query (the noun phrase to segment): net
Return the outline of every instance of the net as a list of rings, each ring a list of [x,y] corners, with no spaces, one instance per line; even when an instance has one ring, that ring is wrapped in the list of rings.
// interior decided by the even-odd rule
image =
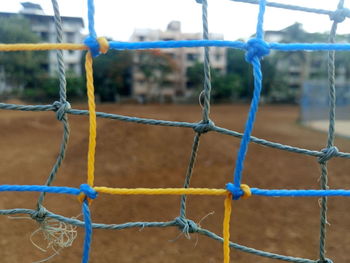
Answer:
[[[68,234],[62,235],[63,226],[59,224],[59,234],[51,231],[50,225],[58,222],[85,228],[85,236],[82,259],[83,263],[88,263],[93,229],[120,229],[136,227],[179,227],[185,234],[198,233],[223,243],[224,262],[230,262],[230,247],[261,256],[291,262],[309,263],[313,262],[324,263],[333,261],[326,258],[325,246],[327,217],[327,196],[350,196],[350,190],[330,189],[327,184],[327,163],[332,157],[350,158],[350,154],[338,151],[334,144],[335,103],[334,58],[335,51],[350,51],[350,44],[335,44],[336,26],[350,16],[350,11],[344,7],[344,1],[340,0],[336,11],[322,10],[270,2],[250,0],[234,0],[259,5],[259,11],[257,21],[256,36],[247,42],[235,41],[209,40],[207,12],[207,0],[196,0],[202,6],[203,40],[141,42],[137,43],[127,42],[108,41],[104,38],[98,38],[94,28],[94,0],[88,0],[89,35],[83,44],[72,44],[62,43],[62,25],[57,0],[52,0],[57,34],[57,44],[0,44],[0,52],[35,50],[57,50],[58,68],[60,84],[59,89],[60,100],[48,105],[24,105],[0,103],[0,108],[4,110],[37,111],[54,111],[63,128],[62,142],[57,159],[45,184],[41,185],[0,185],[0,191],[22,191],[41,192],[35,209],[16,209],[0,210],[1,215],[27,214],[40,223],[46,234],[53,244],[60,244],[64,247],[71,244],[71,236],[75,237],[74,228],[69,228]],[[202,119],[199,123],[179,122],[132,117],[95,111],[95,104],[93,78],[93,58],[112,49],[118,50],[180,48],[185,47],[204,47],[204,78]],[[286,52],[295,51],[328,51],[329,77],[329,127],[327,147],[319,151],[304,149],[258,138],[251,136],[259,103],[262,84],[261,59],[269,54],[271,50]],[[173,127],[192,128],[195,134],[189,163],[183,188],[123,188],[98,186],[94,185],[94,172],[96,137],[96,117],[143,124]],[[321,197],[320,236],[319,261],[270,253],[230,242],[230,221],[232,200],[240,200],[251,196],[288,197]],[[217,126],[210,118],[210,102],[211,84],[209,50],[211,46],[239,49],[246,51],[246,61],[252,65],[254,78],[254,91],[246,124],[243,134]],[[321,167],[321,189],[266,189],[252,188],[242,183],[242,174],[246,154],[250,142],[282,150],[310,156],[317,158]],[[123,195],[181,195],[180,216],[168,222],[130,222],[123,224],[98,224],[92,222],[89,206],[92,201],[97,198],[98,194]],[[190,188],[191,177],[199,146],[200,137],[208,132],[215,132],[241,138],[241,142],[236,162],[233,178],[223,189]],[[269,43],[264,41],[263,23],[266,6],[309,12],[329,16],[333,22],[330,34],[330,43]],[[70,132],[68,114],[89,116],[89,139],[87,181],[78,188],[59,186],[51,186],[62,163],[67,147]],[[87,50],[85,63],[89,111],[72,109],[67,99],[65,73],[63,58],[63,50]],[[186,195],[203,195],[224,196],[223,238],[201,227],[186,217]],[[83,221],[75,218],[68,218],[46,210],[42,204],[46,193],[76,195],[82,206]]]

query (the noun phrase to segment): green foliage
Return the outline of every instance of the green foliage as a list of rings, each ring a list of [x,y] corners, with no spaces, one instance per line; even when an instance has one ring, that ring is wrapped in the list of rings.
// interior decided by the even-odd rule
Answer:
[[[39,101],[43,102],[55,100],[59,100],[59,82],[58,78],[44,76],[37,79],[35,83],[35,87],[29,87],[23,90],[23,95],[24,99],[35,101]],[[67,96],[69,100],[75,99],[79,99],[85,96],[85,81],[80,77],[72,76],[68,76],[66,79]]]
[[[133,63],[133,59],[131,51],[124,51],[110,50],[107,55],[101,55],[94,59],[94,80],[96,92],[99,96],[101,101],[115,101],[117,94],[126,96],[130,94],[130,81],[131,67]]]
[[[218,102],[231,101],[240,98],[243,91],[242,80],[237,74],[230,73],[224,74],[215,70],[211,70],[212,95],[214,102]],[[199,93],[202,91],[204,78],[203,77],[203,63],[196,62],[193,66],[188,68],[186,74],[187,80],[187,84],[188,88],[194,90],[193,95],[194,97],[198,97]]]
[[[6,82],[14,86],[33,87],[37,81],[39,75],[43,74],[43,71],[40,66],[46,62],[47,52],[29,51],[22,51],[20,52],[0,52],[0,64],[6,75]],[[16,17],[0,18],[0,43],[35,43],[39,41],[39,37],[31,31],[28,20],[20,16],[14,16]]]
[[[225,102],[229,101],[236,100],[241,96],[243,89],[242,83],[241,85],[242,80],[238,75],[234,74],[228,74],[222,75],[214,71],[213,73],[214,73],[212,77],[212,96],[214,100],[214,102]]]
[[[251,96],[253,92],[253,78],[251,65],[245,61],[245,52],[241,50],[231,49],[227,49],[227,74],[233,74],[237,76],[240,80],[240,89],[239,87],[240,92],[237,97],[238,98],[246,98]]]
[[[187,88],[195,90],[197,94],[198,95],[200,91],[203,87],[204,78],[203,75],[203,63],[196,62],[194,65],[188,68],[187,69],[186,75],[187,81]]]

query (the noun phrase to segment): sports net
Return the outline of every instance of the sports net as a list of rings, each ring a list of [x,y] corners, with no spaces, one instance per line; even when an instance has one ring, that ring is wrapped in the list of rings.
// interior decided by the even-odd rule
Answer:
[[[0,52],[35,50],[57,50],[58,67],[60,84],[59,89],[60,100],[48,105],[24,105],[0,103],[0,108],[6,110],[35,111],[54,111],[63,128],[62,142],[57,159],[45,184],[41,185],[0,185],[0,191],[22,191],[41,192],[35,209],[18,209],[0,210],[1,215],[27,214],[40,223],[46,238],[53,244],[61,248],[70,246],[76,235],[74,227],[84,227],[85,233],[82,262],[88,263],[93,229],[120,229],[138,227],[179,227],[185,234],[198,233],[223,243],[223,256],[226,263],[230,261],[230,248],[234,248],[248,253],[289,262],[321,263],[332,262],[326,255],[325,247],[327,216],[327,196],[350,196],[350,190],[328,189],[327,163],[332,157],[350,158],[350,154],[341,152],[334,146],[335,100],[335,82],[334,55],[337,50],[346,51],[350,50],[350,44],[335,44],[336,26],[350,16],[350,11],[343,7],[344,1],[340,1],[336,11],[331,11],[301,7],[264,1],[244,0],[239,1],[259,5],[259,10],[255,37],[246,42],[236,41],[209,40],[207,13],[207,0],[196,0],[202,6],[203,40],[142,42],[138,43],[109,41],[104,38],[98,38],[94,28],[94,0],[88,0],[89,35],[83,44],[72,44],[62,43],[62,25],[57,0],[52,0],[54,10],[57,35],[57,44],[0,44]],[[171,121],[132,117],[95,111],[95,104],[93,78],[93,58],[111,49],[124,50],[137,49],[182,48],[185,47],[203,47],[205,52],[202,120],[197,123]],[[272,50],[283,51],[329,51],[329,127],[327,147],[319,151],[300,148],[269,141],[251,136],[259,102],[262,85],[262,77],[260,60]],[[123,188],[98,186],[94,186],[94,172],[96,137],[96,117],[143,124],[173,127],[192,128],[195,134],[189,163],[183,188]],[[230,221],[232,200],[240,200],[252,196],[285,197],[321,197],[319,259],[315,260],[281,255],[259,250],[230,242]],[[217,126],[210,118],[210,96],[211,92],[209,50],[210,46],[240,49],[246,51],[246,61],[252,65],[254,78],[254,91],[246,124],[244,134]],[[316,157],[321,167],[321,189],[294,190],[290,189],[265,189],[253,188],[241,183],[245,157],[250,142],[290,152]],[[181,195],[180,215],[173,220],[166,222],[130,222],[123,224],[98,224],[91,221],[89,206],[93,199],[97,198],[98,194],[125,195]],[[237,158],[232,182],[228,182],[224,189],[191,188],[190,183],[201,136],[208,132],[215,132],[241,138],[241,142]],[[330,43],[268,43],[264,41],[263,23],[266,6],[302,11],[325,15],[329,15],[333,22],[330,34]],[[89,139],[87,181],[78,188],[59,186],[51,186],[61,165],[65,155],[70,133],[68,114],[89,116]],[[72,109],[66,97],[66,84],[62,50],[87,50],[85,63],[89,111]],[[222,237],[200,226],[186,217],[186,199],[187,195],[209,195],[224,196],[224,208],[223,233]],[[46,210],[43,205],[46,193],[64,194],[77,196],[82,205],[83,221],[75,218],[68,218]]]

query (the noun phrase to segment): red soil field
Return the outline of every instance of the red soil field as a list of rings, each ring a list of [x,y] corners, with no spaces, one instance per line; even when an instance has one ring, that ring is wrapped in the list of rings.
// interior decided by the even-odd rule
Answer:
[[[95,182],[95,186],[124,187],[182,187],[191,150],[194,134],[193,129],[150,126],[103,119],[98,119]],[[231,240],[236,243],[271,252],[297,257],[318,259],[319,235],[319,209],[318,198],[274,198],[254,196],[250,198],[233,202],[231,224]],[[0,150],[1,184],[44,184],[58,154],[63,127],[52,112],[18,112],[1,110],[0,115]],[[118,262],[123,263],[138,262],[142,263],[159,262],[222,262],[222,244],[207,237],[192,233],[190,241],[175,227],[166,228],[111,230],[94,230],[90,263]],[[242,181],[252,187],[272,189],[319,189],[320,168],[316,158],[274,149],[250,143]],[[114,196],[101,194],[91,205],[92,220],[97,223],[112,223],[116,224],[134,221],[170,221],[179,215],[180,196]],[[191,187],[223,188],[227,182],[231,181],[240,140],[233,137],[212,132],[201,136],[198,158],[195,166]],[[298,108],[290,106],[262,106],[258,113],[253,135],[267,140],[314,150],[319,150],[325,147],[328,135],[297,125]],[[32,262],[44,259],[54,253],[51,249],[45,254],[33,246],[29,239],[32,232],[38,228],[38,223],[31,219],[0,216],[0,262]],[[84,116],[69,116],[71,134],[66,157],[53,185],[78,187],[86,181],[88,129],[88,118]],[[336,262],[349,262],[350,232],[350,198],[329,198],[329,210],[326,247],[327,257]],[[96,110],[110,113],[167,120],[192,122],[201,120],[200,106],[183,105],[98,105]],[[189,196],[187,210],[188,218],[217,234],[222,235],[223,207],[224,198],[215,196]],[[211,107],[211,119],[219,126],[242,132],[248,110],[247,105],[223,105]],[[74,196],[48,194],[43,205],[50,211],[69,217],[78,216],[81,212],[81,205]],[[331,188],[350,189],[350,160],[335,158],[329,162],[329,184]],[[1,193],[0,209],[23,208],[35,208],[38,193]],[[78,228],[78,236],[72,246],[63,250],[48,262],[81,262],[84,229]],[[231,262],[240,263],[258,262],[262,263],[279,261],[259,257],[231,249]],[[336,137],[336,144],[340,151],[350,152],[350,140]],[[44,249],[47,245],[39,232],[33,239]],[[73,108],[86,108],[86,106],[72,104]],[[213,211],[216,213],[200,220]]]

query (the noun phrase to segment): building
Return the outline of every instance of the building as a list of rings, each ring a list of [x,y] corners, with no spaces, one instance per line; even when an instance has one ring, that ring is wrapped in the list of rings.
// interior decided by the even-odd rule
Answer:
[[[0,12],[0,17],[7,18],[13,16],[21,16],[25,18],[29,21],[31,29],[41,38],[42,42],[57,42],[56,37],[56,31],[53,16],[46,15],[40,5],[29,2],[22,2],[22,10],[18,13]],[[76,43],[82,43],[83,39],[82,30],[84,27],[84,23],[82,17],[70,17],[62,16],[63,38],[63,42]],[[67,70],[73,72],[78,76],[81,76],[82,72],[82,68],[81,61],[82,51],[78,50],[70,51],[63,51],[64,55],[64,60]],[[47,63],[41,66],[52,76],[55,76],[57,71],[57,58],[56,51],[54,50],[48,52],[48,56]]]
[[[133,68],[132,79],[132,96],[141,100],[165,100],[172,101],[178,98],[186,98],[191,96],[193,92],[188,85],[186,77],[187,69],[192,66],[197,62],[203,63],[204,59],[204,49],[200,47],[198,48],[172,48],[160,50],[162,56],[166,56],[169,64],[174,66],[172,72],[167,74],[162,81],[150,81],[138,65],[142,58],[142,51],[135,52],[134,62],[136,66]],[[155,41],[188,40],[197,40],[202,39],[202,33],[187,33],[181,32],[181,23],[178,21],[173,21],[168,24],[166,31],[149,29],[136,29],[130,39],[132,42]],[[212,69],[216,70],[224,74],[226,71],[226,48],[211,47],[210,50],[210,60]],[[224,35],[218,34],[210,34],[210,39],[222,40]],[[158,72],[158,75],[162,73]]]
[[[328,52],[304,52],[300,51],[296,52],[284,52],[272,51],[270,57],[272,59],[278,73],[281,77],[285,87],[283,89],[272,91],[273,100],[280,101],[291,101],[298,102],[300,99],[302,87],[308,82],[317,79],[324,78],[327,74],[327,66]],[[278,31],[265,31],[265,40],[268,42],[293,43],[327,43],[328,41],[329,34],[323,33],[311,33],[304,31],[301,23],[296,23],[288,27]],[[338,57],[336,60],[336,78],[344,82],[346,78],[347,66],[347,59],[344,57]],[[337,42],[339,43],[349,41],[349,35],[337,35]]]

